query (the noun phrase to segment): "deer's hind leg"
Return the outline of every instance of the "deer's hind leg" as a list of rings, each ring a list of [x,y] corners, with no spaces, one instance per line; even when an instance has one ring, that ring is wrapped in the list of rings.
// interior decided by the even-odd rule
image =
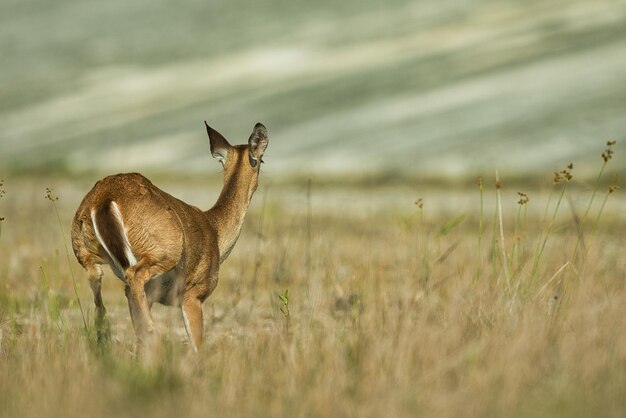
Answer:
[[[94,301],[96,312],[95,325],[98,344],[99,343],[107,342],[110,338],[110,327],[106,313],[106,309],[102,299],[101,286],[103,274],[103,270],[100,264],[93,263],[85,265],[87,271],[90,284],[94,297]]]
[[[148,258],[145,257],[140,259],[138,263],[128,268],[125,274],[127,284],[125,290],[132,322],[139,344],[139,352],[145,351],[149,356],[156,349],[157,337],[154,322],[150,313],[150,303],[148,300],[145,289],[146,283],[152,278],[159,274],[161,274],[167,269],[155,263]]]
[[[79,209],[72,222],[71,237],[73,251],[77,259],[81,265],[87,272],[89,281],[94,297],[94,302],[96,311],[95,320],[95,325],[98,343],[107,342],[110,336],[110,330],[105,307],[102,299],[101,288],[103,273],[102,264],[105,263],[98,250],[99,246],[92,224],[87,214]]]

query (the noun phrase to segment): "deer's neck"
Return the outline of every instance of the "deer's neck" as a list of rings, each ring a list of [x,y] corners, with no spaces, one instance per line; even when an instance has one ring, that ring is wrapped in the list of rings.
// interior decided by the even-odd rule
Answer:
[[[240,234],[242,227],[256,183],[254,177],[235,170],[234,172],[226,175],[225,179],[224,186],[216,203],[207,213],[215,228],[218,236],[218,244],[220,256],[220,262],[222,262],[227,258],[235,244]]]

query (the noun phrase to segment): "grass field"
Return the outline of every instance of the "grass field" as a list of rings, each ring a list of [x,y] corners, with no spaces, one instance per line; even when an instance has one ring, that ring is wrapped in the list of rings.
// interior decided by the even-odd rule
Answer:
[[[155,365],[146,368],[135,360],[134,337],[120,281],[107,271],[103,294],[111,318],[113,338],[109,346],[97,346],[92,325],[94,312],[85,275],[66,248],[70,220],[83,195],[97,178],[5,178],[0,210],[0,306],[0,414],[7,417],[256,416],[284,416],[589,417],[622,417],[626,409],[626,258],[626,201],[619,191],[609,194],[603,180],[594,197],[594,188],[575,179],[554,184],[548,176],[540,189],[524,190],[530,201],[519,206],[517,190],[503,177],[501,190],[485,177],[482,196],[479,186],[455,189],[407,185],[352,187],[266,183],[263,176],[238,244],[221,271],[221,282],[205,305],[207,343],[198,355],[190,355],[178,310],[156,306],[153,310],[162,339],[162,349]],[[157,185],[192,203],[207,209],[219,192],[219,183],[159,181]],[[55,203],[45,199],[46,186],[59,198]]]
[[[262,417],[626,417],[626,197],[615,185],[626,173],[626,154],[619,148],[626,138],[626,0],[364,0],[169,1],[2,0],[0,8],[0,417],[150,417],[195,416]],[[92,295],[84,273],[69,249],[69,223],[83,196],[102,175],[122,171],[143,171],[161,188],[205,210],[216,200],[221,184],[218,165],[210,160],[203,124],[205,119],[234,143],[242,143],[257,120],[267,124],[271,138],[260,183],[239,242],[221,270],[218,287],[204,305],[206,345],[192,356],[178,309],[153,307],[161,342],[156,362],[149,367],[137,361],[134,335],[121,282],[107,269],[103,286],[112,329],[109,345],[96,343]],[[615,157],[602,167],[602,141],[617,140]],[[495,188],[494,170],[499,169],[502,188]],[[574,161],[572,182],[566,163]]]

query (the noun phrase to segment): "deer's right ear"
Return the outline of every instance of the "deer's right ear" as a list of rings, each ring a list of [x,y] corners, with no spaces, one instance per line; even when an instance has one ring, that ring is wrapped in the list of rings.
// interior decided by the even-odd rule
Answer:
[[[204,121],[209,139],[212,156],[217,159],[220,163],[225,164],[227,160],[228,154],[228,149],[232,147],[225,138],[218,132],[209,126],[206,121]]]

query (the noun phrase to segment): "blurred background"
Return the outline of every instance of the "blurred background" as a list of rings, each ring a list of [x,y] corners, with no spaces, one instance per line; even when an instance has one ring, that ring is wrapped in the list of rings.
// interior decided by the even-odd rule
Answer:
[[[244,143],[256,121],[267,124],[271,140],[264,169],[274,178],[379,179],[442,179],[463,182],[499,168],[502,175],[531,179],[575,161],[578,178],[597,174],[606,140],[624,141],[626,129],[626,0],[453,0],[389,1],[217,0],[168,1],[2,0],[0,4],[0,173],[54,173],[77,175],[132,171],[156,174],[192,176],[220,172],[210,158],[203,123],[205,119],[233,143]],[[618,148],[611,170],[624,172],[626,160]]]

